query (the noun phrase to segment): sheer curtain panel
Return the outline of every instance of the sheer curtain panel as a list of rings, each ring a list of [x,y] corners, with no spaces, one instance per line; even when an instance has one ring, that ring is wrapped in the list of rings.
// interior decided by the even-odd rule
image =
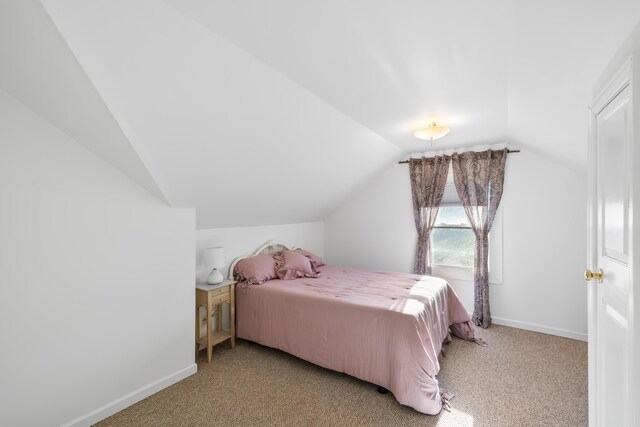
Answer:
[[[451,157],[455,186],[461,200],[475,236],[474,275],[474,309],[472,320],[476,325],[486,328],[491,325],[491,318],[489,302],[488,265],[488,238],[498,206],[502,197],[505,167],[508,149],[498,151],[490,150],[479,152],[454,153]]]
[[[430,237],[432,229],[436,219],[446,184],[451,157],[445,155],[433,157],[414,159],[409,159],[409,166],[415,224],[418,236],[416,246],[414,265],[414,274],[431,274]]]

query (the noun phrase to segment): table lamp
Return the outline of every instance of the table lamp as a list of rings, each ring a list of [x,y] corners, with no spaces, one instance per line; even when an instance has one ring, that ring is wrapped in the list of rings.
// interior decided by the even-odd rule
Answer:
[[[207,278],[207,283],[212,284],[218,284],[223,282],[224,278],[223,274],[218,270],[225,265],[223,247],[209,247],[204,250],[203,256],[203,260],[205,264],[208,268],[213,268]]]

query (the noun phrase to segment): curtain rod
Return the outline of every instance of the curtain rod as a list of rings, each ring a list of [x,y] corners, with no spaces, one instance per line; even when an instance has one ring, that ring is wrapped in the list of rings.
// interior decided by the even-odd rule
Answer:
[[[521,151],[519,150],[507,150],[508,155],[509,154],[514,153],[518,153]],[[404,161],[399,161],[398,164],[404,164],[409,163],[409,160],[402,160]],[[493,151],[497,151],[499,150],[495,150]]]

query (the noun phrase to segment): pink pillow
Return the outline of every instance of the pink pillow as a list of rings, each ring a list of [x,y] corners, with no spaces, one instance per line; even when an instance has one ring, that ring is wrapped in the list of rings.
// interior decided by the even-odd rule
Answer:
[[[310,252],[303,249],[296,249],[295,251],[302,254],[313,261],[315,263],[315,267],[321,266],[324,265],[322,258]]]
[[[276,271],[279,279],[284,280],[289,280],[304,277],[318,277],[321,273],[315,269],[313,261],[302,254],[295,251],[282,251],[274,254],[274,258],[276,263]]]
[[[240,282],[245,282],[250,285],[261,284],[268,280],[275,279],[279,276],[276,273],[276,263],[272,255],[268,254],[252,256],[241,260],[236,264],[234,271],[234,277]]]

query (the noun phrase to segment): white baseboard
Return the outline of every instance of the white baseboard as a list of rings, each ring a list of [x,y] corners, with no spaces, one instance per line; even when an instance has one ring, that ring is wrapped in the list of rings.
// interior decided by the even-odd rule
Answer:
[[[522,329],[554,335],[573,339],[587,342],[587,334],[542,325],[533,323],[512,320],[492,316],[492,322],[496,324]]]
[[[145,386],[124,396],[70,421],[64,424],[63,427],[72,426],[90,426],[146,398],[151,395],[192,375],[197,372],[197,366],[195,363],[179,371]]]
[[[546,333],[546,334],[564,337],[586,342],[588,341],[588,334],[557,328],[547,326],[528,322],[519,321],[497,317],[492,316],[491,319],[493,324],[501,325],[537,332]],[[473,313],[469,313],[470,318]]]

